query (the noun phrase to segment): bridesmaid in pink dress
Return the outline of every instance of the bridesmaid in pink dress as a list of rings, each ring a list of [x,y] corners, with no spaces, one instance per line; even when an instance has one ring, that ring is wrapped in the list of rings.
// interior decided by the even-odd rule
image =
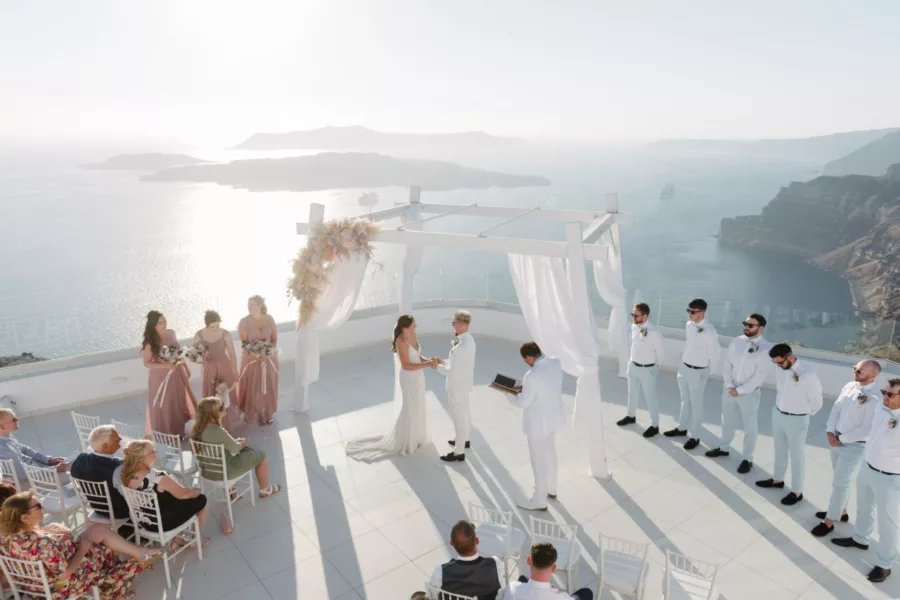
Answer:
[[[239,407],[244,414],[244,422],[271,425],[274,421],[274,414],[277,410],[279,373],[277,369],[278,363],[277,356],[258,359],[250,356],[244,347],[242,354],[239,388]],[[274,319],[268,315],[264,298],[258,295],[251,297],[248,301],[249,314],[240,321],[238,329],[241,343],[259,340],[277,344],[277,328]]]
[[[160,351],[163,345],[178,347],[179,343],[174,331],[167,329],[167,322],[162,313],[153,310],[148,313],[141,353],[145,365],[149,370],[147,411],[145,432],[148,436],[151,430],[185,437],[185,423],[196,416],[197,402],[189,383],[190,371],[186,363],[175,366],[159,359]]]
[[[237,392],[235,384],[237,379],[237,358],[231,334],[227,331],[221,328],[221,317],[216,311],[208,310],[205,314],[204,319],[206,327],[197,332],[194,338],[194,343],[201,343],[207,347],[202,368],[203,372],[202,383],[202,397],[209,397],[218,396],[216,389],[218,383],[223,382],[231,389],[223,400],[228,406],[223,416],[222,427],[232,433],[240,423],[240,415],[238,407]]]

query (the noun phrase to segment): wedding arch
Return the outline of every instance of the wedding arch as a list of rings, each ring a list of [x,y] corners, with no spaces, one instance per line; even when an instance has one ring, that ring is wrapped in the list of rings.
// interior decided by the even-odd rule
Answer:
[[[624,376],[628,358],[628,323],[625,309],[626,295],[622,277],[619,225],[633,223],[633,215],[619,212],[617,194],[607,194],[603,211],[486,206],[476,203],[465,205],[421,203],[421,189],[413,185],[408,202],[357,217],[325,222],[323,204],[311,204],[308,223],[297,223],[297,234],[310,236],[308,244],[295,262],[295,276],[300,284],[311,272],[315,290],[304,289],[294,294],[312,298],[298,320],[294,411],[305,412],[309,409],[309,385],[319,378],[319,333],[343,325],[353,312],[363,281],[372,241],[406,245],[400,289],[399,313],[412,312],[413,279],[421,263],[425,245],[507,254],[519,304],[532,338],[548,355],[558,357],[565,371],[576,378],[576,420],[589,434],[591,475],[601,478],[608,477],[603,436],[599,374],[600,343],[589,298],[584,262],[591,261],[597,289],[604,301],[611,306],[607,342],[619,360],[619,376]],[[521,220],[565,223],[566,240],[561,242],[487,235],[500,226]],[[500,218],[499,222],[475,235],[424,231],[425,223],[451,215]],[[400,225],[388,228],[386,221],[400,217]],[[319,270],[327,263],[327,275]]]

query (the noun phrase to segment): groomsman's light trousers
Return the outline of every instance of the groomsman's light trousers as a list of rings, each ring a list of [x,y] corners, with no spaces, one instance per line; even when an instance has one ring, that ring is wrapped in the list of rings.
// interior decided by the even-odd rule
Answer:
[[[656,393],[657,379],[659,372],[659,366],[647,367],[638,367],[631,361],[627,368],[628,394],[628,416],[635,417],[639,402],[641,390],[646,400],[651,419],[651,426],[659,427],[659,414],[658,401]]]
[[[761,394],[759,388],[753,391],[735,398],[730,395],[727,387],[723,390],[722,405],[722,418],[723,424],[720,448],[725,450],[729,448],[734,438],[737,424],[737,416],[740,412],[744,432],[743,455],[745,460],[752,462],[758,437],[758,412]]]
[[[689,437],[699,439],[703,420],[703,400],[706,386],[709,376],[709,368],[699,369],[693,369],[682,363],[678,370],[677,381],[681,398],[681,407],[679,419],[679,429],[688,431]]]
[[[448,392],[448,396],[449,406],[455,429],[455,441],[454,454],[465,454],[465,442],[470,442],[471,429],[470,398],[470,391],[464,392]]]
[[[869,544],[877,516],[879,539],[876,552],[875,565],[889,570],[900,554],[900,506],[900,476],[886,474],[874,471],[867,464],[863,464],[857,482],[857,523],[853,539],[859,543]]]
[[[546,436],[527,435],[531,463],[533,471],[535,488],[532,500],[538,505],[542,506],[546,505],[548,494],[556,494],[558,481],[558,467],[554,432]]]
[[[849,498],[851,483],[862,461],[866,447],[864,442],[858,442],[830,447],[833,476],[832,491],[827,511],[826,517],[834,521],[838,521],[846,507]]]
[[[773,405],[772,414],[772,428],[774,441],[775,459],[773,477],[774,481],[783,481],[786,473],[788,458],[790,459],[791,473],[791,491],[798,495],[802,493],[805,480],[805,461],[804,448],[810,420],[809,415],[795,416],[783,414]]]

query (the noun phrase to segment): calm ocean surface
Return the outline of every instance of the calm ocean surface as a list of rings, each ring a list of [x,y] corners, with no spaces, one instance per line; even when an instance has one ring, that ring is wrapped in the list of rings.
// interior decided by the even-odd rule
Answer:
[[[285,290],[290,260],[305,241],[295,234],[295,222],[307,220],[310,202],[326,204],[326,217],[366,212],[357,202],[362,192],[377,191],[382,208],[407,199],[407,189],[343,190],[309,193],[254,193],[207,184],[142,183],[137,174],[82,170],[78,165],[105,158],[123,150],[13,150],[0,148],[0,279],[0,355],[29,352],[48,357],[62,357],[139,345],[146,312],[153,307],[163,311],[179,335],[188,336],[201,327],[204,308],[217,308],[230,328],[245,314],[246,297],[256,293],[266,296],[270,311],[279,321],[292,318],[297,307],[288,305]],[[792,260],[762,257],[720,247],[715,237],[721,217],[756,213],[789,181],[813,178],[811,165],[751,164],[734,160],[666,159],[640,154],[601,157],[551,152],[512,160],[455,160],[466,165],[545,175],[554,182],[551,187],[423,192],[423,201],[569,208],[602,207],[606,191],[619,193],[621,211],[636,213],[636,224],[623,228],[624,273],[630,302],[637,296],[650,302],[654,320],[677,326],[683,322],[686,302],[697,295],[712,301],[711,318],[721,332],[734,332],[745,313],[753,309],[771,315],[770,338],[798,340],[810,346],[837,350],[854,341],[859,325],[846,319],[852,305],[848,286],[840,277]],[[416,281],[415,298],[515,300],[505,256],[429,249]],[[395,301],[403,248],[382,244],[366,283],[360,307]],[[562,225],[510,224],[494,234],[563,239]],[[476,233],[497,221],[450,216],[428,225],[429,229]],[[189,149],[192,155],[216,161],[247,157],[246,153]],[[659,192],[668,181],[676,185],[676,197],[660,202]],[[595,294],[597,313],[608,311]]]

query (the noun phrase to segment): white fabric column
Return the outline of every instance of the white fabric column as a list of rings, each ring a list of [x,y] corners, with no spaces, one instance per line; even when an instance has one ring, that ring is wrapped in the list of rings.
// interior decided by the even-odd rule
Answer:
[[[340,257],[336,259],[331,271],[329,284],[324,290],[317,303],[317,310],[305,325],[298,328],[297,354],[295,364],[295,402],[294,411],[305,412],[309,410],[308,393],[308,386],[319,379],[320,358],[319,341],[320,332],[340,327],[348,320],[356,304],[366,272],[368,257],[364,254],[356,254],[349,257]]]
[[[619,365],[619,377],[625,377],[630,353],[629,340],[629,325],[626,316],[626,291],[623,281],[621,257],[621,250],[618,237],[613,230],[618,225],[614,225],[602,235],[600,241],[609,247],[608,261],[593,261],[593,268],[594,276],[597,289],[603,301],[611,307],[608,329],[608,342],[610,350],[618,357]]]

